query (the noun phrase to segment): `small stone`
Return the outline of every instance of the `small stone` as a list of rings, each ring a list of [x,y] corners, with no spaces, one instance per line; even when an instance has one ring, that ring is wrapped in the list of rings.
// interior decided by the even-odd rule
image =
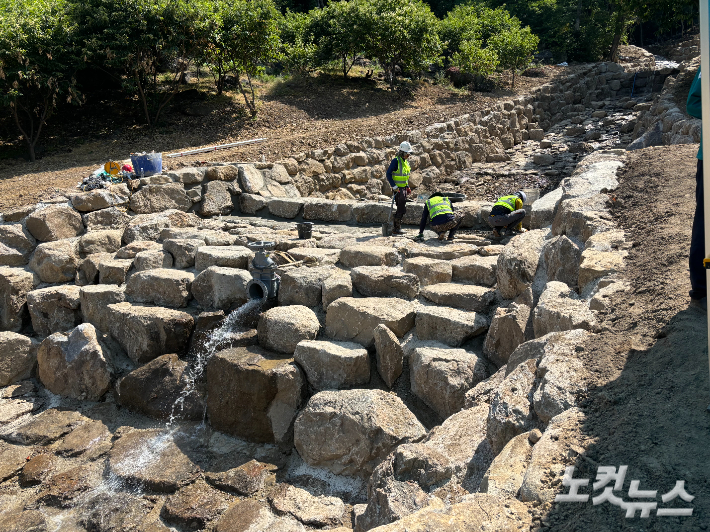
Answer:
[[[528,434],[528,438],[530,442],[530,443],[535,444],[539,441],[542,436],[542,432],[538,429],[534,429]]]

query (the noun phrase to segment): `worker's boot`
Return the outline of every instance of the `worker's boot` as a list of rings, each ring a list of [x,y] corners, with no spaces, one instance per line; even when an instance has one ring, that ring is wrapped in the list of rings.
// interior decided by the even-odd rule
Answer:
[[[401,229],[401,223],[402,219],[400,218],[395,217],[393,220],[393,235],[400,235],[404,234],[402,230]]]

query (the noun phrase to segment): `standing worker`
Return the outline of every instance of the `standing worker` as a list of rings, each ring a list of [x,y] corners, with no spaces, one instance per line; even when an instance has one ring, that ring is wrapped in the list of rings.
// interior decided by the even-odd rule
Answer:
[[[425,207],[423,211],[418,235],[414,239],[418,241],[423,241],[423,233],[427,222],[430,221],[431,230],[438,233],[438,240],[444,240],[447,230],[449,232],[447,241],[453,241],[455,236],[456,231],[462,222],[464,214],[459,211],[455,211],[449,197],[443,197],[440,192],[434,192],[425,203]]]
[[[526,214],[523,205],[527,198],[524,192],[520,190],[513,195],[509,195],[499,198],[492,208],[491,213],[488,219],[488,224],[493,228],[493,236],[499,239],[502,235],[498,228],[503,228],[503,232],[514,229],[520,232],[526,232],[522,227],[522,221]]]
[[[707,284],[706,273],[703,262],[705,257],[704,212],[703,167],[702,134],[701,134],[700,148],[697,154],[696,187],[695,197],[696,205],[692,228],[689,255],[689,268],[691,287],[690,293],[691,305],[707,310]],[[686,106],[687,114],[702,119],[701,72],[699,68],[689,90]]]
[[[402,219],[406,212],[406,199],[411,190],[408,185],[410,173],[410,167],[407,161],[413,149],[408,141],[403,141],[399,147],[398,153],[389,166],[386,173],[386,177],[392,189],[397,207],[394,217],[393,224],[393,234],[398,235],[404,234],[401,229]]]

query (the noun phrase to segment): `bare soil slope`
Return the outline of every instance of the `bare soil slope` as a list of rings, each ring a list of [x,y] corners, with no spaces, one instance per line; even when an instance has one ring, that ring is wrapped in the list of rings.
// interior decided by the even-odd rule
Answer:
[[[710,415],[706,409],[710,403],[706,313],[689,307],[688,252],[693,213],[697,145],[652,148],[632,153],[620,176],[615,219],[634,242],[623,277],[632,285],[632,292],[618,296],[603,325],[605,329],[586,350],[586,366],[592,370],[588,393],[582,404],[586,419],[581,436],[585,450],[577,460],[575,477],[595,479],[597,466],[629,466],[623,490],[613,493],[627,501],[634,501],[628,495],[630,480],[640,480],[640,490],[658,490],[659,507],[694,507],[692,517],[658,517],[654,510],[649,518],[625,518],[625,510],[606,503],[554,503],[547,517],[545,529],[560,531],[616,531],[620,530],[675,531],[706,530],[710,524]],[[696,497],[690,504],[677,499],[672,503],[662,505],[659,497],[673,488],[677,480],[684,480],[686,491]]]

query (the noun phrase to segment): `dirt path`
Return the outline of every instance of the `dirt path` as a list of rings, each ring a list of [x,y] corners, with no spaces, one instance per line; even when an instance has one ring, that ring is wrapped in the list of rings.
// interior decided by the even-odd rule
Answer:
[[[610,532],[619,530],[668,531],[706,530],[710,524],[710,415],[706,409],[710,403],[710,387],[708,369],[706,313],[689,307],[687,262],[694,203],[696,145],[652,148],[633,153],[621,175],[617,198],[623,204],[615,219],[634,242],[623,277],[632,285],[631,292],[615,298],[612,310],[603,324],[606,329],[587,349],[585,364],[592,376],[588,393],[582,404],[586,417],[581,436],[586,450],[578,461],[577,477],[594,479],[597,465],[628,466],[624,489],[614,494],[627,501],[630,480],[640,480],[640,490],[658,490],[659,507],[669,507],[660,502],[660,496],[670,491],[678,480],[684,480],[687,492],[696,497],[690,505],[677,498],[673,507],[694,507],[692,517],[658,517],[653,511],[649,518],[624,518],[625,511],[606,503],[595,506],[591,503],[554,504],[548,516],[548,530]]]
[[[344,141],[363,137],[382,136],[420,128],[492,106],[499,101],[512,98],[573,71],[566,68],[548,68],[546,77],[534,78],[520,77],[515,90],[502,89],[492,93],[474,93],[456,92],[442,86],[423,83],[411,92],[392,94],[373,82],[362,80],[293,81],[265,88],[257,120],[246,119],[237,94],[232,102],[216,98],[200,104],[208,114],[204,116],[184,116],[184,105],[176,104],[153,139],[124,116],[97,116],[104,108],[76,109],[77,116],[62,116],[63,124],[55,124],[46,131],[47,142],[64,147],[34,163],[11,161],[0,164],[0,209],[34,203],[42,199],[60,194],[63,189],[74,187],[86,176],[109,160],[124,160],[131,152],[152,151],[168,153],[264,137],[269,140],[262,143],[175,159],[164,158],[164,169],[188,166],[201,161],[275,161],[293,154],[333,146]],[[69,138],[78,132],[92,140],[71,142]],[[99,123],[82,127],[83,123],[92,121]]]

